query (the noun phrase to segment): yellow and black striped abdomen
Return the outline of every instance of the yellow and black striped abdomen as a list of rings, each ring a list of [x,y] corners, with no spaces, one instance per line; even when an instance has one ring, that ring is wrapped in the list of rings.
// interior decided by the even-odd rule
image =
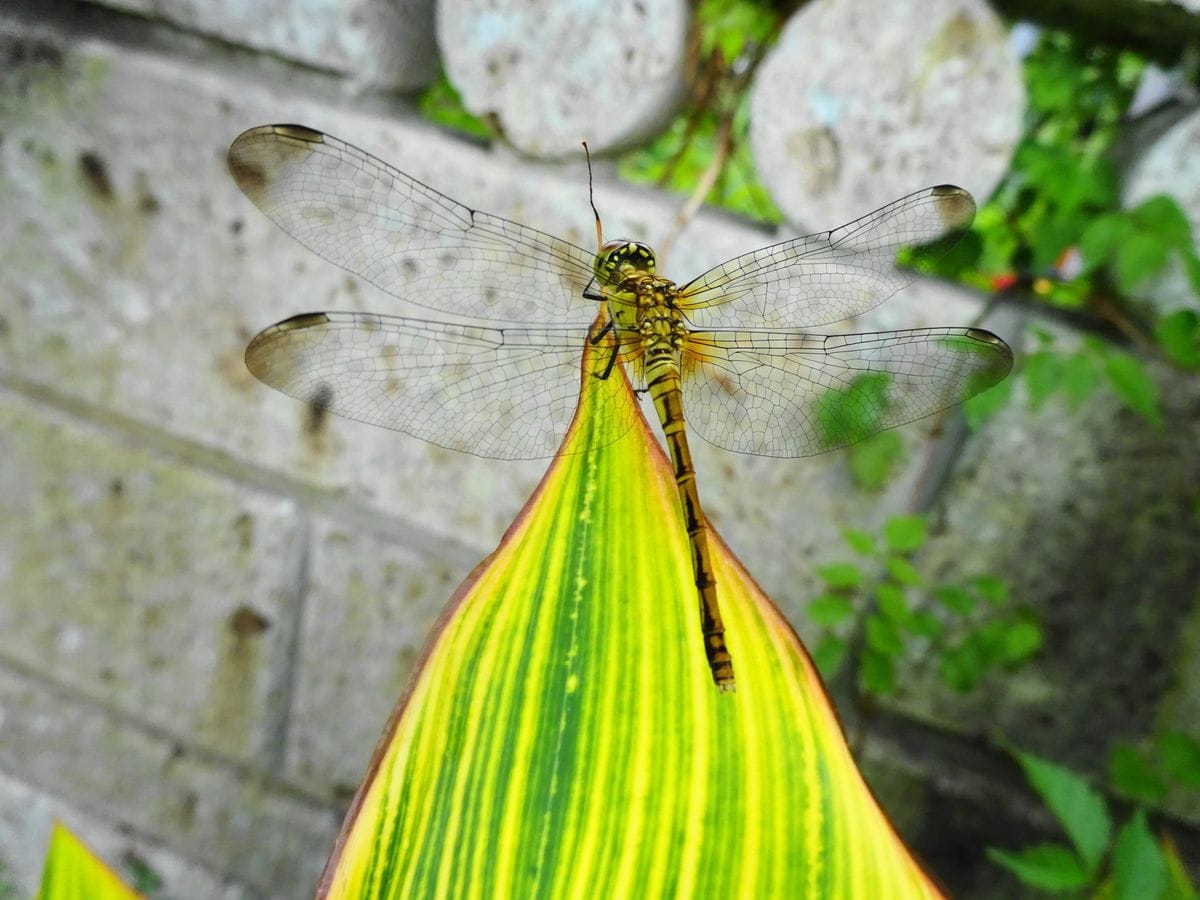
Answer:
[[[734,690],[734,676],[732,660],[725,641],[724,630],[708,548],[707,522],[699,502],[695,473],[687,440],[682,401],[680,371],[673,352],[668,346],[650,347],[646,352],[644,364],[646,383],[662,426],[673,467],[685,526],[690,543],[694,575],[699,597],[701,627],[706,655],[715,684],[722,690]]]

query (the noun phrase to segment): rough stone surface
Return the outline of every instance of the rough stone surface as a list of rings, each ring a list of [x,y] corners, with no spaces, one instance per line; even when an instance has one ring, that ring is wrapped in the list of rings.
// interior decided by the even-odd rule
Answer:
[[[409,89],[424,87],[437,75],[437,53],[432,24],[434,0],[271,0],[267,3],[249,0],[93,0],[101,4],[166,21],[178,27],[206,34],[322,69],[340,71],[360,86]]]
[[[794,15],[756,75],[751,98],[751,141],[759,175],[786,217],[813,230],[830,229],[921,187],[941,183],[960,184],[982,200],[989,195],[1006,169],[1021,130],[1024,96],[1019,61],[996,14],[981,0],[815,0]]]
[[[207,749],[242,758],[265,752],[273,744],[274,690],[288,662],[285,639],[296,611],[295,570],[300,553],[293,500],[250,492],[53,414],[0,392],[0,493],[8,508],[27,511],[0,519],[0,654],[12,663],[54,671],[56,682]]]
[[[443,0],[438,5],[438,41],[449,77],[459,90],[468,109],[495,122],[507,140],[524,153],[547,159],[578,155],[580,140],[587,140],[594,151],[622,146],[664,127],[682,95],[685,42],[690,14],[685,0],[612,0],[607,3],[506,0]]]
[[[371,751],[400,696],[441,611],[464,575],[458,567],[398,545],[388,536],[349,527],[347,523],[320,518],[314,522],[308,590],[300,639],[287,769],[290,778],[332,798],[347,800],[364,774]]]
[[[1200,241],[1200,159],[1196,151],[1200,144],[1200,110],[1191,113],[1146,148],[1128,172],[1123,189],[1123,200],[1126,207],[1133,207],[1157,194],[1168,193],[1177,201],[1191,224],[1193,240]],[[1153,316],[1164,315],[1185,306],[1195,306],[1197,296],[1179,259],[1173,259],[1162,276],[1154,279],[1139,291],[1139,298]]]
[[[415,540],[437,535],[488,550],[544,471],[540,462],[500,466],[361,424],[332,418],[311,429],[308,408],[259,384],[243,366],[244,345],[258,330],[291,314],[323,308],[402,312],[403,304],[326,263],[282,233],[239,193],[225,169],[224,154],[233,137],[250,125],[276,120],[308,122],[351,137],[433,181],[457,183],[460,195],[483,195],[482,184],[509,184],[511,205],[518,213],[554,207],[518,190],[505,165],[482,166],[483,153],[420,126],[390,130],[379,118],[335,112],[329,105],[235,77],[236,93],[221,72],[80,40],[70,52],[53,34],[44,40],[15,39],[9,49],[23,64],[8,70],[0,106],[6,139],[0,147],[0,204],[13,213],[0,219],[0,242],[23,264],[0,269],[6,329],[0,339],[0,362],[7,371],[81,401],[391,512],[420,510]]]
[[[183,744],[128,717],[114,713],[43,681],[2,665],[0,671],[0,770],[35,789],[68,800],[71,805],[149,843],[164,841],[180,850],[191,863],[232,876],[231,881],[243,883],[250,896],[289,898],[310,894],[336,830],[337,817],[300,793],[268,780],[267,774],[230,765],[228,760],[193,754]],[[167,886],[171,896],[201,897],[185,883]],[[29,827],[40,828],[34,816]]]
[[[977,574],[993,574],[1008,582],[1014,604],[1034,610],[1045,625],[1045,651],[1016,673],[995,675],[965,697],[948,692],[930,670],[905,673],[905,710],[950,731],[979,736],[1005,734],[1026,749],[1102,774],[1113,739],[1137,740],[1162,727],[1195,731],[1193,690],[1186,686],[1200,611],[1200,521],[1196,514],[1197,447],[1200,442],[1200,390],[1194,380],[1159,365],[1150,365],[1162,395],[1165,425],[1160,432],[1121,405],[1106,389],[1096,390],[1080,413],[1072,414],[1057,400],[1032,415],[1021,400],[991,424],[988,440],[973,443],[918,564],[934,580],[960,583]],[[1176,811],[1200,821],[1194,800]]]
[[[0,771],[0,896],[7,896],[5,889],[13,891],[12,896],[29,897],[37,895],[52,827],[55,821],[61,821],[78,836],[128,884],[139,886],[139,878],[150,872],[177,900],[249,900],[254,896],[247,887],[233,880],[216,876],[206,868],[165,848],[153,836],[139,835],[115,822],[102,810],[87,812],[53,792],[40,790]]]

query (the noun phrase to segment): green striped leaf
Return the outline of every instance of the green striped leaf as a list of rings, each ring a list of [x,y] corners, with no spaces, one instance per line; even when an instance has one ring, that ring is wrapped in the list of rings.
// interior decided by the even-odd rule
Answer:
[[[617,374],[584,401],[561,453],[499,547],[454,595],[375,753],[324,874],[318,896],[366,898],[459,897],[732,897],[877,898],[938,896],[937,890],[904,848],[862,780],[811,661],[790,626],[716,535],[710,540],[722,611],[737,676],[736,693],[720,693],[713,684],[703,649],[689,552],[669,464],[642,420],[619,441],[608,423],[627,421],[634,394]]]

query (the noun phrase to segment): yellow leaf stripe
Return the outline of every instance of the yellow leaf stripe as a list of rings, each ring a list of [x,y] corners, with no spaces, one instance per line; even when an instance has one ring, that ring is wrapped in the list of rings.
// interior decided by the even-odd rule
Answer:
[[[899,898],[940,896],[894,833],[857,771],[817,674],[792,629],[714,533],[713,563],[738,680],[734,695],[714,688],[704,656],[689,553],[669,464],[643,422],[617,441],[605,424],[626,419],[607,404],[635,404],[626,381],[616,376],[585,400],[560,455],[496,552],[477,569],[453,598],[379,746],[323,877],[319,896],[360,898],[705,897]]]

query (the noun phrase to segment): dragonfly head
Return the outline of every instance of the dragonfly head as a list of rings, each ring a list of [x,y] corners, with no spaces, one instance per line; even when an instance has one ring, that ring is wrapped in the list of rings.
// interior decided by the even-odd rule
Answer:
[[[643,243],[625,240],[608,241],[601,247],[594,264],[595,274],[602,283],[613,285],[619,284],[628,277],[639,274],[653,275],[656,270],[656,260],[654,252],[649,246]]]

